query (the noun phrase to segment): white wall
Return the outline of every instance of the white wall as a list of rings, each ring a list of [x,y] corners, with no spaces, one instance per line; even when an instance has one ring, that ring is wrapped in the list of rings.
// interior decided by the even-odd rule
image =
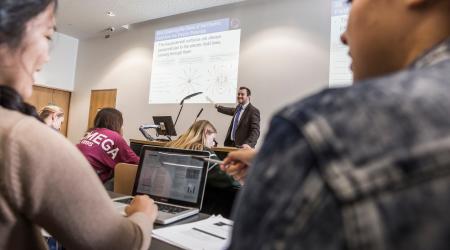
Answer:
[[[45,65],[42,71],[37,74],[36,79],[37,84],[54,88],[72,91],[74,90],[74,80],[75,76],[79,41],[75,38],[61,33],[55,33],[50,53],[51,61]]]
[[[143,139],[137,128],[141,124],[151,122],[152,115],[172,115],[175,120],[179,105],[148,105],[148,97],[151,72],[154,36],[155,30],[227,17],[240,19],[242,30],[238,85],[244,85],[253,90],[252,103],[261,110],[262,136],[258,144],[260,145],[264,134],[267,130],[270,117],[283,106],[327,86],[328,81],[329,63],[330,0],[254,0],[245,3],[209,9],[143,23],[127,32],[113,35],[110,39],[96,38],[80,42],[75,91],[72,96],[69,130],[69,138],[74,142],[79,141],[87,126],[90,97],[90,90],[118,88],[117,108],[123,112],[125,124],[124,137],[129,138]],[[190,126],[200,108],[206,108],[200,118],[210,120],[219,130],[218,141],[222,145],[231,117],[217,113],[211,104],[186,104],[177,126],[177,132],[183,132]]]

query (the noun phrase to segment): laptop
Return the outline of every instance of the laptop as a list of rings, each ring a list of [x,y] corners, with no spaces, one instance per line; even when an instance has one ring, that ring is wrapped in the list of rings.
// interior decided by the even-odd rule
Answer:
[[[148,195],[154,200],[158,207],[159,212],[156,221],[159,224],[168,224],[185,218],[197,214],[201,209],[206,182],[208,169],[208,163],[194,158],[191,156],[197,156],[209,158],[211,153],[207,151],[201,151],[167,148],[152,146],[144,146],[141,151],[141,155],[133,189],[133,195]],[[125,196],[113,199],[115,206],[123,214],[125,208],[132,200],[133,196]]]

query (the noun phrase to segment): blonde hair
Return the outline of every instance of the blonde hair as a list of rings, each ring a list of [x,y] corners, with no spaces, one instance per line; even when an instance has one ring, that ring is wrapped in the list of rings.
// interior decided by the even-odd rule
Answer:
[[[216,129],[209,121],[205,120],[200,120],[191,125],[191,126],[187,131],[174,141],[169,142],[164,146],[169,147],[194,150],[204,150],[206,141],[206,134],[217,133]]]
[[[39,117],[43,120],[50,116],[51,114],[55,114],[59,117],[60,117],[64,116],[64,112],[62,108],[58,106],[54,105],[47,105],[41,109],[39,113]]]

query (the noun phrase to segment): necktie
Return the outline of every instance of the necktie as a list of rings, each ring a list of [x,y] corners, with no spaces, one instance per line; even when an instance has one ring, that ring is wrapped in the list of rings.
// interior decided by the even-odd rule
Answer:
[[[231,136],[231,140],[234,141],[235,141],[235,137],[237,128],[238,127],[239,119],[240,114],[242,110],[242,106],[240,104],[237,108],[237,109],[236,113],[234,117],[232,131]]]

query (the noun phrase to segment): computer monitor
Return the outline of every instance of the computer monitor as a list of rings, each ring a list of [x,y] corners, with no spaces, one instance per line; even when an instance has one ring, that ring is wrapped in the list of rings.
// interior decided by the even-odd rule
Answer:
[[[177,136],[177,135],[172,118],[171,116],[153,116],[153,118],[154,124],[159,126],[159,128],[157,128],[157,132],[159,135],[172,136]]]

